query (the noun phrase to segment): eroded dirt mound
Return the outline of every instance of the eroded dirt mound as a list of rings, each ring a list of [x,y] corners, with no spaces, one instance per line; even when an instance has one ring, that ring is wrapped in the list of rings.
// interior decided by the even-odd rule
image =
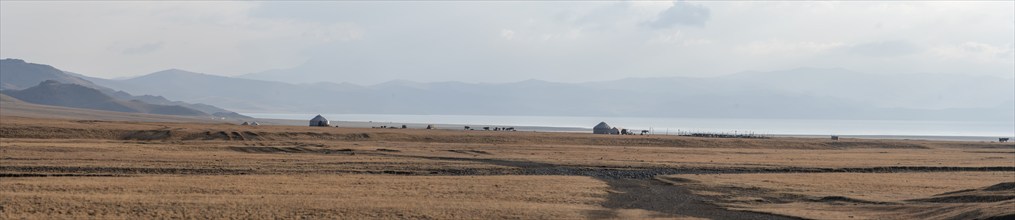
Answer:
[[[827,196],[817,199],[813,200],[813,201],[818,202],[827,202],[831,203],[840,202],[851,203],[872,204],[891,204],[893,203],[875,201],[871,201],[853,198],[849,197],[841,196]]]
[[[986,203],[1004,201],[1015,200],[1015,182],[1005,182],[977,189],[970,189],[962,190],[939,194],[932,197],[910,200],[916,202],[947,203]]]
[[[353,153],[353,149],[332,149],[320,148],[306,147],[296,146],[292,147],[276,146],[266,146],[262,147],[258,146],[257,147],[247,146],[242,147],[238,146],[230,147],[228,148],[234,151],[248,153],[310,153],[327,154],[331,154],[340,153],[349,154]]]
[[[894,142],[884,142],[862,141],[837,141],[835,142],[829,142],[824,145],[828,146],[829,148],[840,149],[872,148],[887,149],[928,149],[929,147],[919,144],[910,143]]]
[[[1001,183],[986,187],[982,190],[987,191],[1015,191],[1015,182],[1004,182],[1002,183]]]
[[[172,131],[168,130],[143,130],[139,131],[131,131],[125,132],[121,139],[126,140],[165,140],[171,138],[173,135]]]

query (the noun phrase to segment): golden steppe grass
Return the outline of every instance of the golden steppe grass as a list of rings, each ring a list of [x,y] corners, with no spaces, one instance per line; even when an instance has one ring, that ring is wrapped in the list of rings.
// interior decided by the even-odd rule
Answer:
[[[674,217],[653,211],[633,208],[610,209],[600,205],[610,194],[623,193],[609,187],[606,180],[582,176],[458,176],[451,172],[432,177],[429,172],[453,170],[517,170],[515,162],[557,166],[626,169],[648,168],[721,169],[788,168],[843,168],[905,166],[932,167],[1015,167],[1015,145],[1001,143],[849,139],[837,141],[801,138],[743,139],[718,139],[663,136],[607,136],[591,134],[400,129],[320,128],[290,126],[247,126],[207,123],[129,122],[47,119],[2,116],[0,120],[0,173],[9,177],[0,177],[0,215],[4,218],[298,218],[544,218],[555,219],[600,217],[633,218]],[[731,208],[770,212],[815,218],[887,216],[879,208],[942,210],[949,205],[900,202],[924,187],[976,188],[991,185],[1014,172],[927,173],[739,174],[745,176],[679,176],[697,181],[692,184],[674,182],[674,187],[690,187]],[[791,195],[784,203],[762,204],[763,196],[744,196],[745,200],[732,200],[726,195],[746,190],[702,191],[746,179],[744,185],[778,196]],[[892,200],[893,204],[866,204],[847,206],[836,203],[792,199],[837,196],[875,201]],[[960,203],[944,214],[911,216],[921,218],[959,216],[953,212],[994,209]],[[856,193],[848,192],[887,186],[901,187],[896,194]],[[832,191],[820,191],[823,178],[842,185],[830,185]],[[958,179],[972,179],[951,187]],[[946,188],[932,188],[935,193]]]
[[[425,176],[355,175],[170,175],[164,176],[112,177],[17,178],[0,181],[0,202],[3,206],[0,219],[37,218],[97,218],[101,219],[176,218],[218,218],[241,219],[314,218],[343,219],[385,218],[441,219],[483,219],[506,218],[570,219],[585,218],[584,213],[602,209],[599,205],[606,193],[606,184],[588,177],[546,176]]]
[[[130,161],[120,164],[135,166],[149,164],[136,161],[147,161],[154,165],[169,163],[231,166],[238,162],[265,162],[297,159],[312,163],[316,159],[329,160],[332,156],[317,154],[270,154],[266,155],[236,152],[237,147],[298,148],[320,152],[341,150],[372,151],[384,149],[401,151],[379,153],[409,156],[460,157],[526,161],[577,166],[644,167],[819,167],[944,166],[961,167],[1012,166],[1015,159],[1015,149],[1012,144],[969,142],[913,141],[897,140],[864,140],[858,139],[835,141],[821,139],[781,138],[752,140],[736,139],[717,139],[663,136],[610,136],[564,133],[462,131],[406,129],[319,128],[288,126],[244,126],[224,124],[164,123],[51,120],[11,117],[3,117],[0,126],[0,136],[6,140],[0,143],[6,155],[41,159],[29,163],[42,164],[86,163],[104,158]],[[359,154],[342,159],[377,161],[392,158],[367,154]],[[400,158],[406,162],[429,161]]]
[[[938,196],[951,192],[969,190],[980,196],[1008,196],[1015,197],[1015,188],[995,191],[975,191],[977,189],[1005,182],[1015,183],[1015,172],[925,172],[921,173],[806,173],[673,175],[659,178],[677,185],[690,186],[696,194],[717,197],[725,205],[736,209],[766,212],[817,219],[931,219],[952,217],[975,211],[974,215],[967,214],[966,218],[979,218],[1007,214],[1014,214],[1010,208],[1015,207],[1015,200],[993,201],[932,203],[912,201]],[[970,200],[985,200],[982,198],[970,198]]]

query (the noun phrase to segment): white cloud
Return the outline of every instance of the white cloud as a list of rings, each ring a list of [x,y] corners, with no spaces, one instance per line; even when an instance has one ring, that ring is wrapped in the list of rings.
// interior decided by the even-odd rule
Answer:
[[[309,59],[302,53],[309,48],[326,43],[355,40],[363,37],[362,29],[350,22],[315,22],[251,17],[248,13],[259,4],[247,2],[3,2],[2,13],[2,56],[28,59],[29,61],[51,63],[71,71],[108,76],[136,75],[171,68],[181,68],[198,71],[225,74],[240,74],[274,68],[292,67]]]
[[[689,3],[685,1],[675,1],[671,7],[659,13],[656,19],[649,23],[648,25],[655,28],[671,28],[680,25],[700,27],[703,27],[710,17],[710,8],[701,5]]]
[[[22,2],[0,1],[0,56],[50,64],[72,71],[108,77],[135,75],[171,68],[230,75],[277,69],[297,68],[301,72],[321,73],[315,79],[373,84],[389,80],[501,82],[533,78],[564,81],[588,81],[633,77],[704,76],[752,70],[766,71],[804,67],[838,67],[865,72],[932,72],[1015,76],[1011,43],[1015,36],[1015,2],[733,2],[729,1],[537,2],[329,2]]]
[[[977,42],[965,42],[960,44],[938,46],[931,49],[931,53],[942,59],[963,60],[967,60],[982,63],[1011,63],[1015,62],[1015,45],[1009,43],[1004,46],[998,46]]]
[[[689,46],[707,45],[713,43],[713,41],[709,39],[703,38],[694,38],[685,36],[679,31],[661,31],[648,41],[649,44],[664,44],[668,45]]]
[[[515,32],[513,30],[507,29],[502,29],[501,32],[501,36],[506,39],[511,40],[514,36]]]
[[[778,40],[771,40],[769,41],[758,41],[747,44],[738,48],[737,50],[744,54],[755,56],[766,56],[770,55],[791,56],[797,56],[810,55],[824,52],[846,46],[846,44],[842,42],[813,42],[809,41],[797,42],[789,42]]]

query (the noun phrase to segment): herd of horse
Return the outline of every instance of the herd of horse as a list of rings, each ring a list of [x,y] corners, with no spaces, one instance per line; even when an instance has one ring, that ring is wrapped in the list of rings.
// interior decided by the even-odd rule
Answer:
[[[767,136],[754,134],[753,133],[745,134],[710,133],[694,132],[696,133],[683,133],[678,135],[682,136],[705,137],[724,138],[768,138]],[[515,127],[491,127],[487,126],[480,129],[488,131],[516,131]],[[400,127],[392,126],[387,126],[371,127],[374,128],[385,128],[398,129],[396,128],[406,129],[407,125],[401,125]],[[634,130],[623,129],[620,134],[625,135],[635,135]],[[998,142],[1003,143],[1010,141],[1011,139],[1007,137],[1002,138],[998,138]],[[436,125],[427,125],[426,129],[436,129]],[[639,135],[644,135],[650,132],[647,130],[641,130]],[[476,130],[469,126],[464,126],[464,130]],[[838,140],[840,136],[831,136],[831,140]]]
[[[491,130],[496,131],[515,131],[517,130],[513,127],[492,127],[486,126],[488,127],[482,127],[482,130],[489,131]],[[469,126],[464,126],[464,130],[476,130]]]

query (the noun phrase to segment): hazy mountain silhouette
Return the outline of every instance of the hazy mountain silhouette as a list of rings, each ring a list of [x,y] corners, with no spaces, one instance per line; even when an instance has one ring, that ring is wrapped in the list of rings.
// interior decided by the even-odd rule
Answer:
[[[536,115],[667,117],[782,118],[871,119],[962,120],[1015,120],[1015,111],[1009,110],[1014,98],[1015,83],[998,78],[939,75],[870,75],[839,69],[803,68],[785,71],[744,73],[710,78],[675,77],[671,78],[635,78],[591,83],[561,83],[532,80],[509,83],[416,82],[399,80],[368,86],[322,82],[307,84],[295,84],[210,75],[174,69],[123,80],[112,80],[104,86],[142,94],[161,94],[171,99],[211,103],[240,111],[265,112],[404,114]],[[969,87],[968,91],[942,95],[938,86]]]
[[[227,110],[210,105],[202,104],[198,103],[194,104],[178,101],[171,101],[161,96],[147,95],[135,96],[125,92],[112,89],[93,83],[93,81],[99,81],[105,84],[113,84],[120,83],[117,81],[91,77],[63,71],[49,65],[30,63],[16,59],[2,59],[0,63],[0,79],[1,89],[6,90],[20,90],[35,86],[44,81],[49,80],[64,83],[75,84],[96,90],[106,95],[118,100],[127,101],[128,104],[135,100],[144,103],[165,106],[180,106],[201,111],[209,115],[225,115],[242,118],[246,117]],[[160,107],[150,111],[162,111]],[[138,108],[145,108],[141,106],[134,106]],[[154,113],[154,112],[143,111],[143,112]]]
[[[101,87],[79,77],[66,74],[60,70],[48,65],[40,64],[28,63],[22,60],[16,59],[4,59],[0,61],[0,80],[0,90],[19,90],[35,86],[44,81],[49,80],[53,80],[59,82],[76,84],[92,88],[97,88]]]
[[[22,101],[7,95],[0,93],[0,102],[4,102],[19,103],[24,102]]]
[[[138,100],[124,101],[118,100],[95,89],[76,84],[67,84],[52,80],[46,80],[36,86],[21,90],[4,90],[3,93],[22,101],[37,104],[110,111],[140,113],[192,116],[210,116],[200,111],[180,106],[160,105],[149,104]]]

